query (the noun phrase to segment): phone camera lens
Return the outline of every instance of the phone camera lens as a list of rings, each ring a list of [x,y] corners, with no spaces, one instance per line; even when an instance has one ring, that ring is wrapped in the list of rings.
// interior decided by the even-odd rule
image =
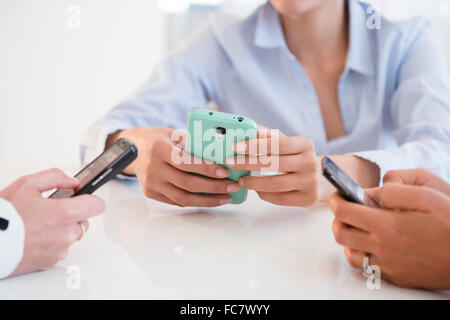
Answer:
[[[245,120],[241,117],[238,117],[237,120],[237,121],[241,123]]]
[[[212,112],[209,112],[208,115],[211,116],[215,113]]]
[[[216,127],[216,131],[218,133],[216,134],[225,135],[227,131],[226,128],[222,127]]]

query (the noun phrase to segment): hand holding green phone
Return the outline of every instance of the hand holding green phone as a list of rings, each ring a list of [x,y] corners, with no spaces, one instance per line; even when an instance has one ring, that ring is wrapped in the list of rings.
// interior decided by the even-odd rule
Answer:
[[[188,118],[187,127],[189,133],[186,145],[186,152],[192,154],[198,158],[217,163],[222,165],[228,169],[230,173],[228,179],[236,182],[242,177],[250,174],[249,171],[231,169],[225,165],[225,159],[237,154],[233,149],[233,145],[239,141],[255,139],[257,136],[258,126],[254,121],[245,117],[216,111],[201,109],[191,111]],[[240,191],[229,194],[232,199],[232,204],[240,204],[246,200],[248,192],[244,187]]]

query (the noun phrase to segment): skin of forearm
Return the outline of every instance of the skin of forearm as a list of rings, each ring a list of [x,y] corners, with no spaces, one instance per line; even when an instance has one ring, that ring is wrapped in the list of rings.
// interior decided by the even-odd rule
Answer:
[[[380,181],[380,170],[377,165],[367,160],[351,155],[336,155],[332,156],[329,156],[333,161],[357,183],[363,188],[370,188],[378,186]],[[334,186],[320,174],[319,183],[319,201],[324,202],[328,201],[329,198],[336,190]],[[319,156],[319,160],[320,162],[324,156]]]

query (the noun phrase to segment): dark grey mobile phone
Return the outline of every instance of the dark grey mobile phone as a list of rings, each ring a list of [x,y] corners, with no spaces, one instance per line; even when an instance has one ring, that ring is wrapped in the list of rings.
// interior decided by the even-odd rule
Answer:
[[[56,199],[60,199],[67,198],[83,194],[91,194],[122,171],[137,158],[137,147],[131,142],[124,138],[120,138],[99,156],[74,176],[80,181],[80,186],[75,190],[58,190],[49,196],[49,198]]]
[[[371,207],[380,208],[381,206],[374,200],[354,181],[329,158],[330,157],[325,156],[322,160],[322,168],[323,174],[328,181],[336,188],[342,197],[351,202],[357,203]]]

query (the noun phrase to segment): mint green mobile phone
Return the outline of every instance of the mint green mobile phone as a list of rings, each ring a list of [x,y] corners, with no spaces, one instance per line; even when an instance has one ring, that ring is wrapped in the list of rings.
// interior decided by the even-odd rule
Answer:
[[[257,137],[257,133],[258,125],[252,120],[245,117],[216,111],[201,109],[190,111],[187,123],[187,128],[189,133],[186,145],[186,151],[191,154],[199,158],[211,161],[222,165],[229,170],[230,176],[226,179],[237,181],[242,177],[250,174],[249,171],[236,170],[230,168],[225,165],[225,159],[236,154],[232,148],[234,144],[240,141],[254,139]],[[246,188],[242,188],[237,192],[229,194],[232,199],[232,204],[240,204],[246,200],[248,192]]]

